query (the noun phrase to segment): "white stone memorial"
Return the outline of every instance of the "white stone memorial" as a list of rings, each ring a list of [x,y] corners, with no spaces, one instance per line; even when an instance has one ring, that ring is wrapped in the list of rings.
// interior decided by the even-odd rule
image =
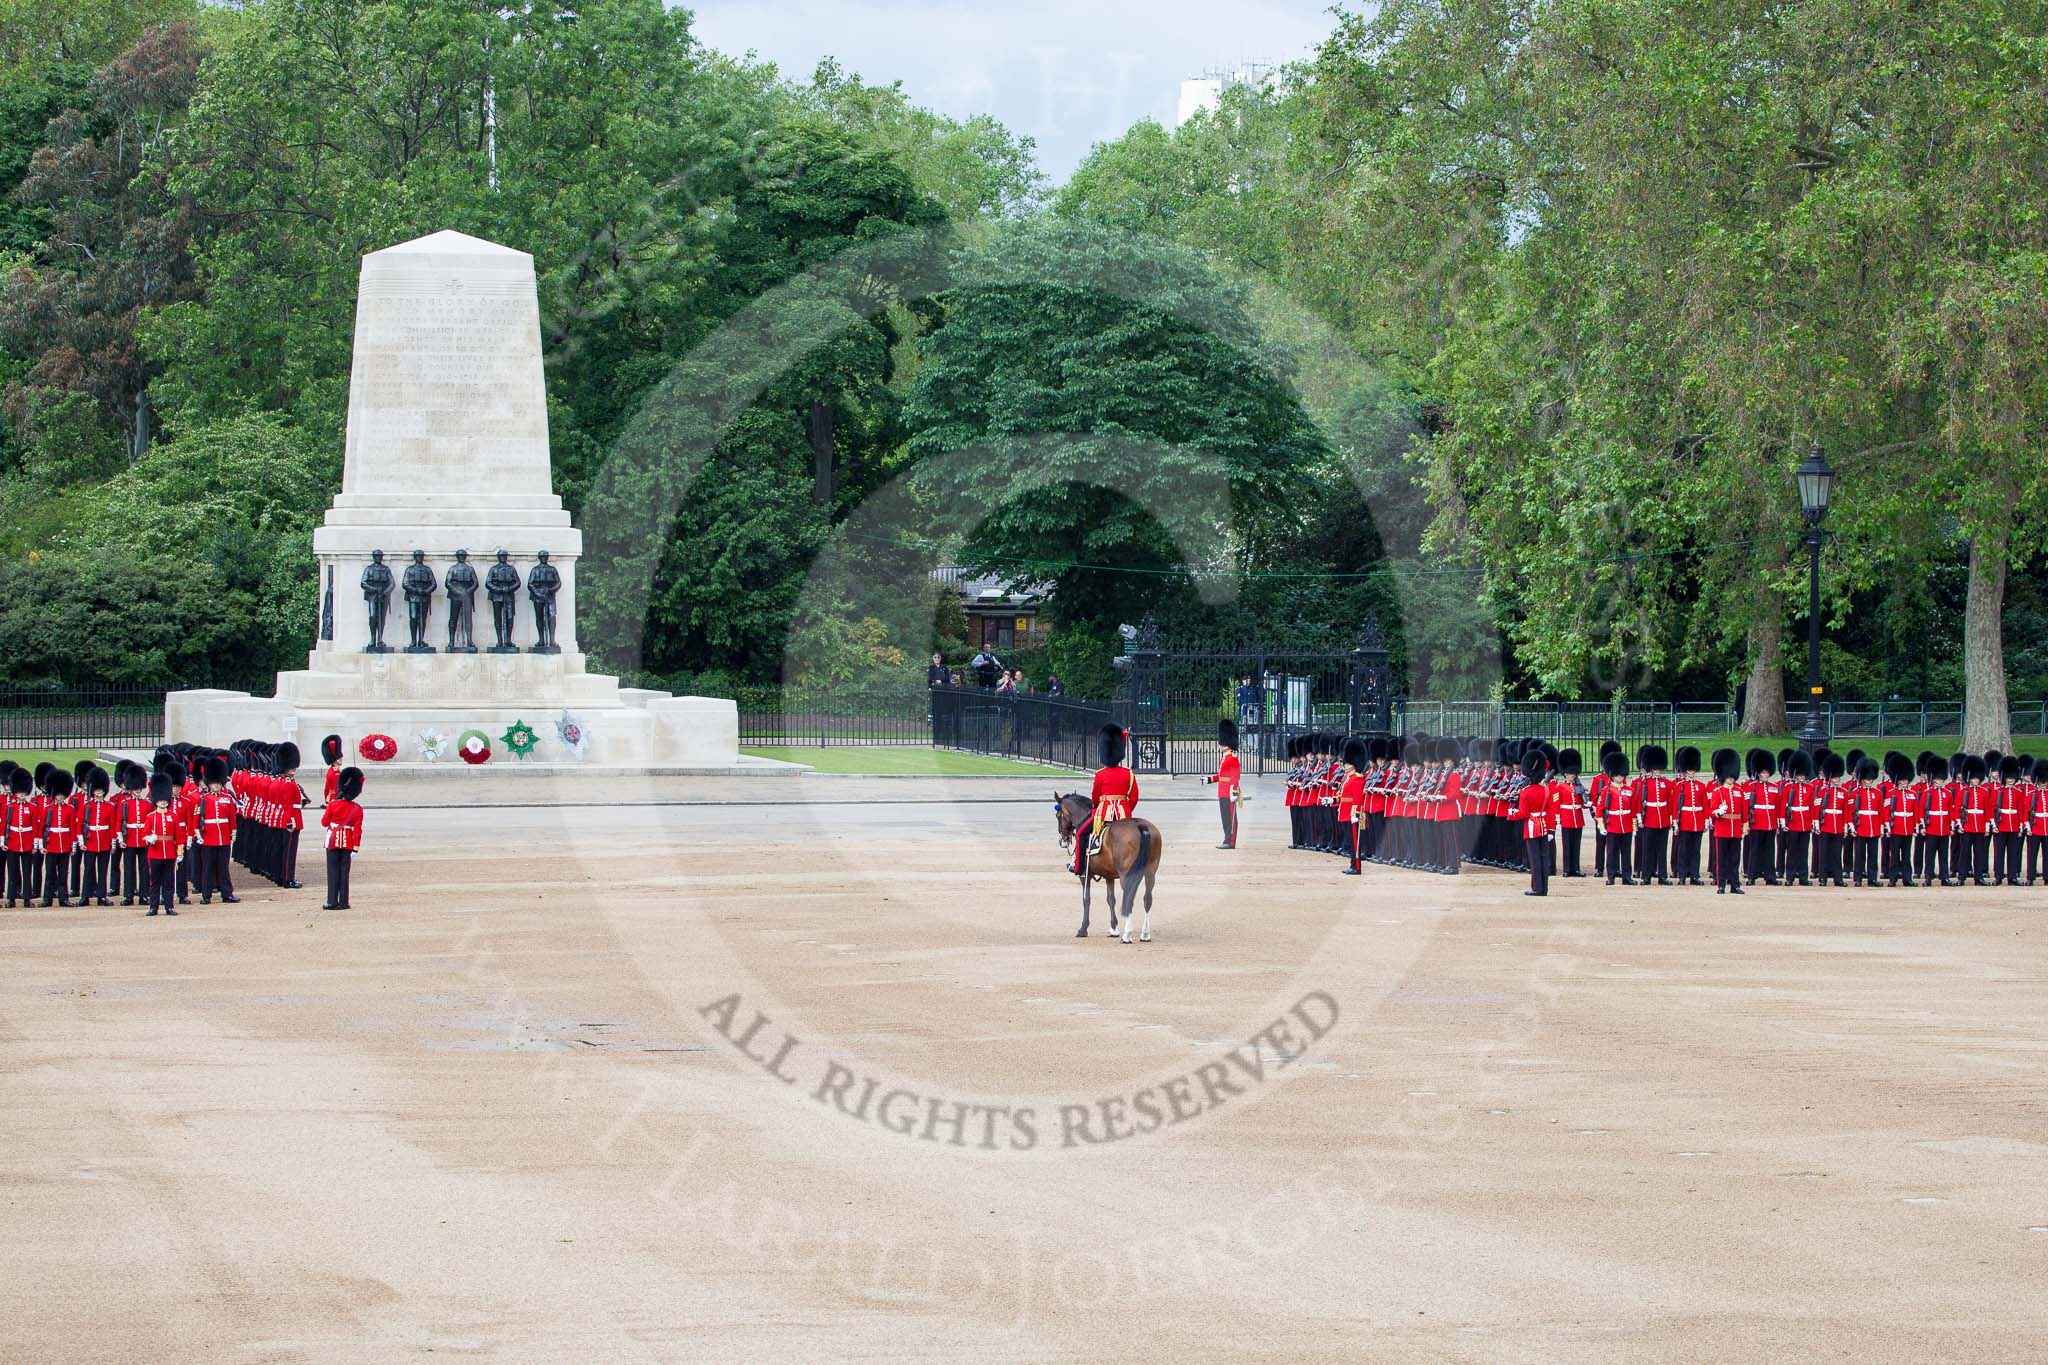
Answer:
[[[738,764],[736,703],[620,687],[616,678],[587,672],[576,627],[576,576],[583,540],[552,488],[535,272],[529,254],[447,230],[365,256],[360,277],[342,488],[313,539],[323,603],[306,669],[279,674],[274,699],[216,690],[175,692],[166,701],[166,737],[220,747],[244,737],[296,740],[308,755],[323,734],[340,733],[350,763],[364,735],[387,734],[398,744],[397,763],[421,763],[418,736],[436,730],[450,743],[439,763],[463,768],[452,747],[460,732],[476,729],[491,737],[490,767],[576,764],[612,768],[725,768]],[[478,582],[471,625],[475,652],[451,652],[447,574],[465,550]],[[527,581],[543,550],[560,576],[554,652],[535,652],[537,623]],[[417,549],[437,582],[422,639],[431,652],[412,652],[402,581]],[[518,575],[510,652],[500,652],[486,579],[502,550]],[[393,583],[379,651],[373,651],[362,577],[379,550]],[[519,720],[539,735],[539,747],[522,763],[498,737]],[[580,755],[557,736],[565,712],[587,736]]]

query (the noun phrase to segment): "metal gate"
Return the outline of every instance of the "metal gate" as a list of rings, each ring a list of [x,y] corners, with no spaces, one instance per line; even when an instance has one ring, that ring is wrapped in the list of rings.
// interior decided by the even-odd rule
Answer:
[[[1149,614],[1137,629],[1128,655],[1117,663],[1127,676],[1116,697],[1117,717],[1131,731],[1132,765],[1137,772],[1180,775],[1212,772],[1217,759],[1216,734],[1218,720],[1233,717],[1238,723],[1241,759],[1249,773],[1285,769],[1287,740],[1317,728],[1362,734],[1388,732],[1394,698],[1384,637],[1376,619],[1367,618],[1352,650],[1279,645],[1165,642]]]

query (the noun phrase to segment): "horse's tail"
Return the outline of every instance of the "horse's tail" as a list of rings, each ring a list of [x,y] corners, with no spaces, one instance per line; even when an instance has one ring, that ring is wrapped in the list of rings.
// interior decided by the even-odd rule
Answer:
[[[1150,828],[1148,822],[1138,821],[1137,825],[1138,845],[1138,853],[1133,872],[1134,879],[1142,880],[1146,874],[1149,866]]]

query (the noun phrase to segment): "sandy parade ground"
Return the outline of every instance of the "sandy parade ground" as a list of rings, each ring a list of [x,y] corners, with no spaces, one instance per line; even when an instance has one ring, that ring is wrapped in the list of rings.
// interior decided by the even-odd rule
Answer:
[[[1078,892],[1061,865],[1046,780],[763,777],[726,781],[420,783],[373,774],[351,912],[320,913],[320,854],[309,838],[298,893],[243,882],[244,902],[150,920],[131,908],[0,913],[0,1264],[8,1290],[2,1361],[671,1361],[724,1359],[2023,1360],[2048,1356],[2048,890],[1621,890],[1573,880],[1539,902],[1509,873],[1339,875],[1336,859],[1287,851],[1277,782],[1256,786],[1240,851],[1217,851],[1215,807],[1197,783],[1148,781],[1144,807],[1170,842],[1149,945],[1113,942],[1099,898],[1093,939],[1077,942]]]

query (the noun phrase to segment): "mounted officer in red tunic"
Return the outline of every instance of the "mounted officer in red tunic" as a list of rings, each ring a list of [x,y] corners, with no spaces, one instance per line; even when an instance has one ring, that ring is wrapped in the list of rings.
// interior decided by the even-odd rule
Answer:
[[[1124,765],[1128,744],[1126,732],[1113,722],[1102,726],[1098,735],[1099,756],[1103,765],[1094,775],[1091,792],[1092,812],[1084,836],[1075,838],[1076,855],[1073,870],[1076,875],[1084,875],[1088,856],[1100,851],[1101,830],[1110,822],[1131,817],[1140,794],[1134,773]]]

